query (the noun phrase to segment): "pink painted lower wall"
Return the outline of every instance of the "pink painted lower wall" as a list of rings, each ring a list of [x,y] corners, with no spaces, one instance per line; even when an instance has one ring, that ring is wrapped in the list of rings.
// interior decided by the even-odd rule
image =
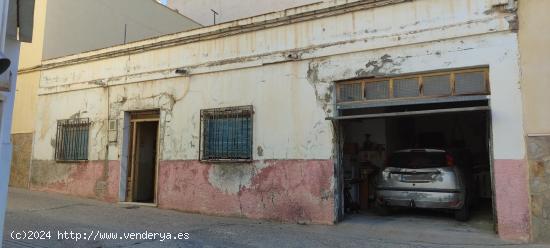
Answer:
[[[92,198],[110,202],[117,202],[118,198],[120,174],[120,165],[119,161],[110,161],[106,167],[105,161],[93,161],[78,163],[56,163],[52,161],[38,161],[34,160],[32,166],[32,172],[30,188],[32,190],[58,193],[87,198]]]
[[[335,220],[333,165],[333,160],[270,160],[244,164],[210,164],[197,161],[161,161],[159,166],[158,205],[162,208],[212,215],[233,216],[297,223],[333,224]],[[104,161],[96,161],[73,164],[61,164],[53,162],[33,161],[31,181],[31,190],[53,192],[113,202],[118,201],[120,161],[110,161],[106,168]],[[495,193],[499,235],[504,239],[529,241],[530,236],[530,219],[527,162],[523,160],[496,160],[494,164]]]
[[[207,164],[196,161],[164,161],[160,163],[159,174],[159,186],[158,199],[159,207],[164,208],[212,215],[235,216],[259,219],[267,219],[285,222],[333,224],[335,220],[334,212],[333,175],[333,160],[274,160],[257,162],[250,164]]]
[[[508,240],[517,240],[528,241],[530,237],[530,218],[527,162],[524,160],[496,160],[494,164],[494,175],[495,185],[496,205],[498,224],[498,231],[501,238]]]

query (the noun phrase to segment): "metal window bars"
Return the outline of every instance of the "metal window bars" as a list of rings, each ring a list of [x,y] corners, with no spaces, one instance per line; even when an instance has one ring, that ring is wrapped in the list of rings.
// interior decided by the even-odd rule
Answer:
[[[56,144],[55,149],[55,157],[56,161],[88,161],[88,150],[89,130],[91,123],[88,118],[81,118],[79,119],[75,119],[59,120],[57,123]]]
[[[238,107],[233,107],[209,109],[200,110],[201,118],[200,153],[199,158],[201,161],[222,162],[247,162],[252,161],[253,125],[253,106],[240,106]]]

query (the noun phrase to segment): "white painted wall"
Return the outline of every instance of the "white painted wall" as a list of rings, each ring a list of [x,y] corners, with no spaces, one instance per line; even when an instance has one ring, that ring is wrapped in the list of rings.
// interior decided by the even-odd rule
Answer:
[[[510,14],[494,12],[487,14],[491,1],[468,0],[458,1],[420,0],[361,11],[216,39],[163,48],[135,54],[79,63],[45,70],[42,74],[39,102],[39,106],[50,106],[40,110],[37,123],[33,159],[53,160],[52,140],[55,136],[55,121],[65,119],[78,112],[94,120],[91,136],[99,138],[91,140],[90,160],[103,159],[102,150],[105,146],[106,126],[102,124],[107,118],[107,90],[97,84],[110,84],[111,118],[123,119],[123,111],[157,108],[161,108],[162,160],[198,159],[199,110],[205,108],[254,104],[254,159],[325,159],[333,157],[333,125],[324,118],[335,114],[332,108],[332,83],[337,80],[355,78],[360,71],[373,71],[366,64],[373,61],[379,64],[378,74],[399,74],[477,66],[489,66],[492,93],[491,102],[493,119],[494,155],[496,159],[524,159],[524,151],[517,43],[517,35],[509,31],[510,27],[506,19]],[[82,60],[106,52],[126,49],[231,27],[239,23],[231,23],[165,37],[49,61],[45,64],[60,63],[76,59]],[[109,159],[119,160],[121,145],[114,145]],[[291,51],[300,53],[300,60],[289,62],[286,55]],[[175,68],[185,68],[189,73],[189,77],[175,74]],[[257,153],[257,146],[264,148],[263,157]],[[258,19],[277,18],[280,13]],[[328,2],[320,7],[331,7]]]

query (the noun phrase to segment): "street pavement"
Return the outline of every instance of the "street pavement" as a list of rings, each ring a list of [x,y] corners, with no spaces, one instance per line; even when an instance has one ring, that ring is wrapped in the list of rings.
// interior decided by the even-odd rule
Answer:
[[[442,215],[402,214],[388,217],[372,215],[354,215],[335,226],[284,224],[268,221],[198,215],[148,207],[106,203],[97,201],[41,192],[31,192],[19,189],[10,189],[3,242],[4,247],[164,247],[374,247],[550,247],[539,244],[524,244],[502,241],[489,229],[480,227],[474,223],[464,223],[455,221],[448,216]]]

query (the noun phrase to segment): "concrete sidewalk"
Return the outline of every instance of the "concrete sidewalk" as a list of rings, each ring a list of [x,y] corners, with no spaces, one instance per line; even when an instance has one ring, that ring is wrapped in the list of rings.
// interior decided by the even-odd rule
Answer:
[[[106,203],[54,194],[28,191],[17,189],[10,189],[4,237],[4,247],[501,247],[527,247],[527,245],[517,244],[503,241],[490,231],[477,229],[465,223],[456,222],[450,218],[407,216],[400,215],[392,217],[362,216],[356,217],[334,226],[284,224],[255,220],[206,216],[178,212],[147,207],[139,207]],[[153,233],[170,233],[174,239],[180,232],[182,240],[165,240],[159,235],[151,240],[139,239],[130,240],[126,237],[131,231],[143,236]],[[22,231],[43,231],[43,233],[36,233],[41,240],[17,239],[16,235],[23,236]],[[115,233],[119,235],[114,239],[105,240],[105,233]],[[543,245],[529,245],[529,247],[550,247]],[[81,235],[80,240],[75,242],[76,234]],[[189,239],[185,240],[183,233],[188,233]],[[71,240],[70,234],[71,230],[74,234]],[[89,240],[83,240],[89,236]]]

